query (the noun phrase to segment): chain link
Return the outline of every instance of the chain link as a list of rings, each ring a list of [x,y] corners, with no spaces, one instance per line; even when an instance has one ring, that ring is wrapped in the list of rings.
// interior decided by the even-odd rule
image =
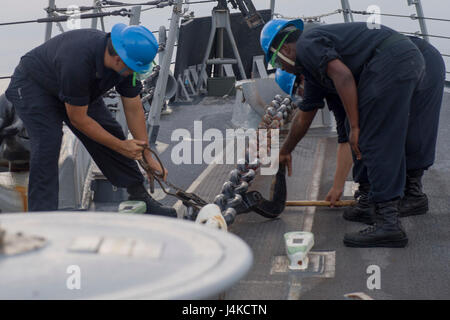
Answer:
[[[257,140],[257,148],[252,151],[247,147],[245,154],[245,159],[238,159],[236,168],[230,171],[228,179],[223,185],[220,193],[214,198],[213,203],[219,207],[228,226],[233,223],[237,214],[236,208],[242,205],[243,197],[247,192],[252,183],[256,177],[257,171],[260,167],[261,161],[258,157],[258,148],[263,141]],[[276,95],[269,105],[266,105],[264,114],[258,128],[256,136],[259,138],[259,130],[279,129],[291,120],[295,106],[289,96],[283,98],[281,95]],[[187,210],[187,219],[195,220],[197,213],[193,210]],[[267,154],[269,154],[271,145],[271,138],[269,134],[267,136]],[[253,162],[250,162],[250,159],[257,159]]]

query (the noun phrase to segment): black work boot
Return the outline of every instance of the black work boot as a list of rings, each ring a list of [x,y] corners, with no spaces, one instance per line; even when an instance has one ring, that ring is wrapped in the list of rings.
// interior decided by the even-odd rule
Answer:
[[[355,233],[349,233],[344,236],[344,244],[349,247],[405,247],[408,241],[407,235],[401,226],[398,216],[398,200],[390,201],[376,204],[375,208],[376,212],[376,221],[374,225]]]
[[[374,204],[370,201],[368,196],[370,189],[370,183],[360,183],[359,187],[355,194],[355,197],[357,201],[355,205],[350,207],[346,208],[343,213],[343,218],[350,221],[360,222],[368,224],[373,224],[375,221],[375,213]]]
[[[129,194],[129,200],[142,201],[146,203],[147,208],[146,213],[149,214],[170,217],[177,218],[177,213],[175,209],[170,207],[164,206],[160,203],[151,197],[150,195],[142,184],[140,184],[135,186],[127,187],[127,191]]]
[[[412,170],[407,172],[404,196],[399,203],[399,217],[404,217],[414,215],[418,215],[425,214],[428,210],[428,199],[426,195],[422,191],[422,182],[423,170]]]

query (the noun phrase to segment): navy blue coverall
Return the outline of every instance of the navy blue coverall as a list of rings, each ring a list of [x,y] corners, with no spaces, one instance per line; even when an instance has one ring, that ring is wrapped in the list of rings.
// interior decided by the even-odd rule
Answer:
[[[425,67],[424,59],[418,48],[408,38],[383,25],[380,29],[368,29],[366,23],[352,23],[320,26],[304,32],[297,41],[297,64],[301,68],[306,80],[324,89],[329,93],[337,94],[333,81],[327,76],[327,66],[330,61],[339,59],[351,70],[357,85],[360,133],[359,138],[359,147],[362,154],[362,161],[367,170],[367,175],[371,188],[369,196],[375,203],[386,202],[402,196],[406,178],[406,161],[405,146],[407,139],[409,116],[413,98],[422,80]]]
[[[305,112],[309,112],[317,109],[321,109],[325,107],[324,99],[326,100],[329,110],[333,113],[336,123],[336,128],[338,139],[338,143],[345,143],[349,142],[347,129],[346,124],[346,113],[340,98],[337,94],[327,93],[327,91],[322,88],[315,85],[308,81],[305,81],[304,86],[304,94],[303,98],[301,102],[297,104],[300,110]]]
[[[28,202],[30,211],[40,211],[57,210],[59,185],[58,174],[58,162],[63,131],[62,127],[63,121],[82,142],[102,172],[112,184],[118,187],[127,187],[141,184],[145,180],[135,161],[124,156],[94,141],[72,126],[67,115],[64,102],[76,106],[88,106],[88,115],[95,120],[109,133],[122,140],[127,139],[120,125],[113,117],[103,102],[102,95],[113,87],[124,97],[136,97],[141,91],[141,84],[132,85],[132,77],[122,77],[115,71],[104,66],[104,56],[109,34],[94,29],[82,29],[67,32],[53,38],[24,55],[16,68],[6,93],[7,98],[12,102],[28,133],[31,144]]]
[[[416,37],[409,37],[412,42],[419,48],[425,60],[425,73],[423,79],[416,90],[412,99],[409,117],[408,130],[405,149],[406,161],[406,168],[408,172],[418,170],[426,170],[433,165],[435,158],[435,152],[438,132],[439,118],[442,102],[445,79],[445,63],[439,51],[433,46],[423,39]],[[369,182],[367,174],[367,170],[362,161],[354,159],[353,176],[355,181],[359,183],[364,183]]]
[[[421,38],[413,37],[409,37],[411,40],[421,52],[425,60],[425,72],[422,79],[418,84],[410,100],[410,105],[409,114],[404,115],[408,118],[407,131],[404,150],[405,154],[406,170],[426,169],[432,165],[434,161],[440,110],[442,99],[445,74],[445,64],[438,50]],[[326,98],[336,118],[339,139],[339,143],[348,141],[347,134],[349,128],[343,129],[346,118],[345,110],[338,96],[325,88],[306,82],[305,85],[305,97],[303,102],[298,106],[304,111],[310,111],[324,106],[323,99]],[[355,181],[360,183],[369,182],[368,172],[364,159],[360,161],[354,158],[353,177]],[[396,195],[400,192],[399,196],[403,196],[403,189],[397,189]],[[385,137],[385,141],[389,141],[389,137]],[[385,199],[392,197],[389,194]],[[371,155],[363,155],[364,158]],[[386,92],[383,94],[390,94]]]

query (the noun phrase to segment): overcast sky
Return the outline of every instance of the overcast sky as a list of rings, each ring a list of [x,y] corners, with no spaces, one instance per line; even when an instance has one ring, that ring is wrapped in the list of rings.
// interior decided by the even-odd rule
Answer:
[[[0,76],[11,75],[21,56],[44,41],[45,24],[32,23],[20,25],[0,26],[1,57],[0,62]],[[314,16],[333,11],[341,7],[341,0],[276,0],[275,12],[290,17]],[[1,0],[0,22],[30,20],[45,17],[46,13],[43,9],[48,6],[48,0]],[[409,15],[415,12],[415,7],[407,5],[408,0],[349,0],[352,10],[365,10],[371,5],[378,5],[383,13]],[[171,15],[171,7],[143,12],[141,16],[141,24],[152,30],[157,30],[162,25],[169,26],[169,19]],[[425,16],[430,17],[450,19],[450,0],[422,0]],[[398,18],[381,16],[381,23],[400,31],[411,32],[420,31],[418,21],[407,18]],[[450,22],[432,21],[428,20],[427,25],[429,34],[450,36]],[[190,5],[189,11],[194,11],[196,17],[209,16],[214,3]],[[57,7],[66,7],[70,5],[88,6],[92,5],[93,0],[56,0]],[[437,47],[442,53],[450,55],[450,40],[431,38],[431,43]],[[118,22],[128,23],[128,19],[120,17],[106,17],[105,22],[108,32],[112,25]],[[257,9],[268,9],[270,5],[270,0],[252,0]],[[338,14],[321,19],[327,23],[343,22],[342,14]],[[9,81],[0,80],[0,93],[4,91]],[[367,16],[354,15],[355,21],[366,21]],[[145,2],[145,0],[122,0],[122,2],[133,3]],[[90,20],[82,20],[82,27],[90,27]],[[450,70],[450,57],[444,57],[448,70]],[[53,35],[60,33],[55,24],[53,30]],[[449,73],[446,78],[450,78]]]

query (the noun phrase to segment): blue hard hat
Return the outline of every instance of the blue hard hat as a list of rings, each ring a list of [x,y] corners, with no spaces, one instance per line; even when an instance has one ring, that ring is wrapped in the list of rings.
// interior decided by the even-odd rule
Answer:
[[[290,25],[291,25],[303,31],[304,22],[300,19],[291,20],[281,19],[273,19],[266,23],[263,28],[261,32],[260,39],[260,43],[263,50],[265,54],[267,61],[270,61],[272,54],[270,50],[272,43],[279,31]]]
[[[282,70],[282,69],[278,68],[276,71],[275,75],[275,79],[280,88],[286,93],[292,96],[293,96],[294,92],[294,87],[296,79],[295,75],[288,72]]]
[[[129,68],[136,72],[140,73],[147,72],[158,51],[158,43],[153,33],[143,26],[128,26],[119,22],[113,26],[111,33],[111,38],[114,49],[125,64]]]

